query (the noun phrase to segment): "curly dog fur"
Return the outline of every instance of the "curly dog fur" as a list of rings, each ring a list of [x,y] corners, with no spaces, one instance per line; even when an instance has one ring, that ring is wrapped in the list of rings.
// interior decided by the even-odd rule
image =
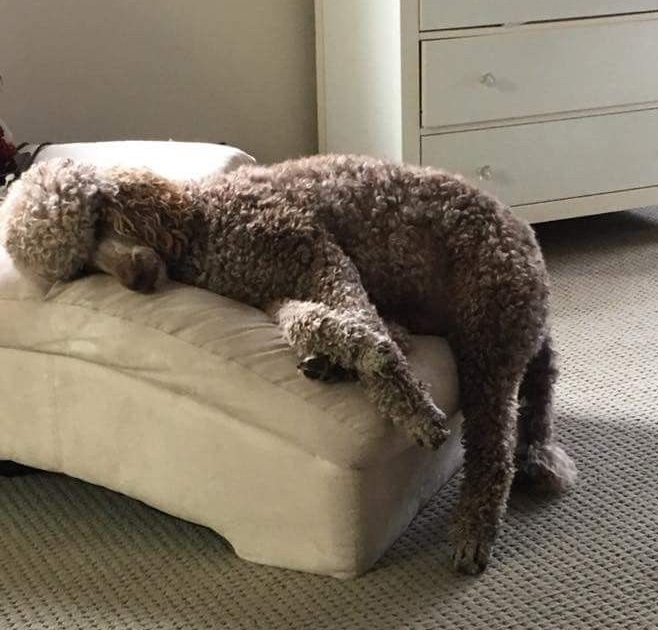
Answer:
[[[531,228],[493,197],[448,172],[353,156],[317,156],[266,167],[248,166],[198,182],[174,183],[145,170],[100,169],[66,160],[37,164],[14,185],[2,207],[6,247],[19,266],[52,281],[70,279],[94,267],[113,274],[128,288],[151,291],[163,275],[254,305],[272,314],[309,377],[357,376],[380,412],[424,446],[438,447],[447,436],[445,417],[410,370],[404,354],[404,328],[416,333],[448,336],[457,361],[464,418],[465,475],[452,530],[455,567],[467,573],[478,573],[486,566],[514,478],[553,491],[565,491],[575,478],[575,466],[553,438],[551,406],[555,366],[547,322],[549,286],[543,259]]]

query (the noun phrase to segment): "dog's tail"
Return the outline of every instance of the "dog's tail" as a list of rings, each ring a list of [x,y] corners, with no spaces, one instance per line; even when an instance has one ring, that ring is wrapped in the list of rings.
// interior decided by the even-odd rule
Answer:
[[[36,164],[26,171],[18,181],[12,185],[7,196],[0,206],[0,239],[17,266],[27,270],[49,281],[66,280],[74,277],[91,258],[94,246],[95,228],[98,217],[98,199],[104,185],[94,166],[75,162],[69,159],[55,159]]]
[[[556,442],[553,433],[553,424],[552,401],[554,384],[558,373],[555,354],[550,336],[547,335],[539,351],[529,363],[519,391],[519,425],[516,463],[517,471],[515,482],[517,486],[541,492],[560,493],[567,491],[575,482],[577,475],[577,470],[573,461]]]

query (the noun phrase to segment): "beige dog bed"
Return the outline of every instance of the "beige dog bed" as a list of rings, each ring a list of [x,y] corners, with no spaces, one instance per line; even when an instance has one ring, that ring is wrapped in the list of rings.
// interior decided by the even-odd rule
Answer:
[[[404,530],[427,499],[456,471],[461,462],[456,371],[447,342],[435,337],[414,337],[410,361],[419,376],[431,384],[434,400],[452,418],[453,434],[438,452],[421,449],[379,416],[356,383],[323,384],[305,379],[296,371],[296,359],[264,312],[196,288],[170,283],[159,293],[147,296],[127,291],[109,276],[95,275],[67,284],[44,286],[19,275],[5,251],[0,249],[0,458],[64,473],[129,495],[175,516],[210,527],[227,539],[239,556],[252,561],[346,578],[365,572]],[[48,146],[37,159],[66,155],[103,165],[123,164],[148,166],[169,177],[196,177],[221,167],[229,170],[252,159],[237,149],[218,145],[127,142]]]

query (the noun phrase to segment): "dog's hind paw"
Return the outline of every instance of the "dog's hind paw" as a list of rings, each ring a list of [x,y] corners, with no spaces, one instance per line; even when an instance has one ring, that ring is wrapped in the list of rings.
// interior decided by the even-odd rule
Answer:
[[[553,443],[540,446],[529,445],[517,460],[517,471],[514,482],[516,488],[530,490],[537,493],[552,494],[561,494],[566,492],[575,484],[577,477],[577,469],[575,463],[559,445]]]

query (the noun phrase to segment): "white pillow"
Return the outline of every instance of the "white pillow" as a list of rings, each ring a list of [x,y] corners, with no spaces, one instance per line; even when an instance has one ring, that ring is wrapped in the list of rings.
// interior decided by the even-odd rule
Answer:
[[[38,152],[35,162],[43,161],[57,157],[66,157],[104,167],[118,166],[146,167],[165,177],[177,180],[193,179],[202,177],[219,169],[229,171],[245,164],[255,163],[254,158],[242,151],[231,146],[207,143],[166,141],[115,141],[111,142],[77,143],[47,145]]]

